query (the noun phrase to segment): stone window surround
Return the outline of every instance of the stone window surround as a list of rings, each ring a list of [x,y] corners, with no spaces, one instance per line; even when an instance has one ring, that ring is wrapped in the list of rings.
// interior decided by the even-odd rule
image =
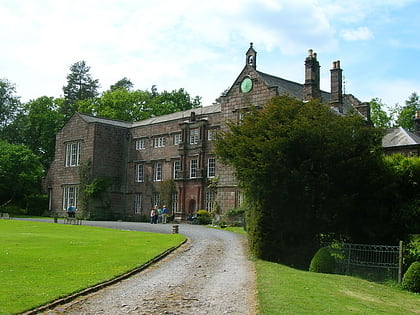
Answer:
[[[83,142],[80,138],[76,140],[71,140],[64,142],[65,152],[65,167],[72,167],[79,166],[80,164],[81,157],[82,143]]]

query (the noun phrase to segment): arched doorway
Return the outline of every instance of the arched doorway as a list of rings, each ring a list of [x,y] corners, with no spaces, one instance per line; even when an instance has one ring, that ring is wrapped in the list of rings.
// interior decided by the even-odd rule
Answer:
[[[195,213],[197,209],[196,208],[196,203],[195,199],[190,199],[189,204],[189,209],[188,207],[189,213]]]

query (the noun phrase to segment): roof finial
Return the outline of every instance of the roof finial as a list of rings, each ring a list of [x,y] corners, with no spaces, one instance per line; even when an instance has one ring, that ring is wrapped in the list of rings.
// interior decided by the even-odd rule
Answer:
[[[253,42],[250,42],[250,48],[253,48]]]

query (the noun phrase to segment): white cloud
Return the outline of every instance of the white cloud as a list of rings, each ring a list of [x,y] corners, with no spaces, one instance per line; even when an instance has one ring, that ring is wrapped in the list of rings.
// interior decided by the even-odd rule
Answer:
[[[366,27],[359,27],[356,29],[346,30],[342,31],[341,35],[344,39],[349,41],[366,40],[374,39],[374,36],[370,30]]]
[[[208,1],[186,0],[173,1],[167,0],[59,0],[0,0],[0,33],[4,44],[0,52],[0,77],[5,77],[18,85],[18,94],[27,99],[45,95],[60,97],[71,64],[84,59],[91,68],[93,77],[99,79],[103,90],[123,77],[128,77],[139,90],[149,88],[155,83],[159,90],[185,88],[191,95],[201,95],[205,104],[209,104],[226,88],[230,85],[243,66],[249,42],[253,42],[258,54],[259,69],[285,78],[302,82],[303,64],[307,49],[312,48],[317,52],[322,66],[328,68],[331,61],[346,55],[356,65],[360,58],[368,59],[361,52],[356,56],[358,41],[368,46],[373,38],[380,36],[372,21],[381,22],[388,11],[401,6],[401,2],[395,4],[390,0],[355,0],[344,5],[342,1],[320,0],[218,0]],[[342,48],[344,40],[351,41],[352,49]],[[401,0],[406,4],[413,0]],[[363,81],[355,76],[352,80]],[[330,75],[325,69],[325,76]]]

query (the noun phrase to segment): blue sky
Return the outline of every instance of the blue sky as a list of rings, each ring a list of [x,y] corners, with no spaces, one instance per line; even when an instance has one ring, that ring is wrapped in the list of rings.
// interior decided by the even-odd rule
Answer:
[[[227,88],[231,85],[245,64],[245,53],[252,41],[257,52],[257,69],[264,72],[300,83],[304,82],[304,62],[309,48],[317,52],[321,67],[321,89],[330,91],[329,72],[333,61],[340,60],[345,80],[345,91],[366,102],[377,96],[387,105],[403,104],[413,91],[420,93],[420,0],[324,0],[215,0],[211,1],[185,0],[172,1],[164,0],[0,0],[0,32],[3,44],[0,50],[0,76],[16,84],[17,94],[24,102],[45,95],[60,98],[71,64],[84,59],[90,67],[92,76],[100,82],[102,92],[123,77],[128,77],[134,84],[135,89],[149,89],[155,84],[159,91],[184,88],[193,96],[202,96],[204,105],[209,105]]]

